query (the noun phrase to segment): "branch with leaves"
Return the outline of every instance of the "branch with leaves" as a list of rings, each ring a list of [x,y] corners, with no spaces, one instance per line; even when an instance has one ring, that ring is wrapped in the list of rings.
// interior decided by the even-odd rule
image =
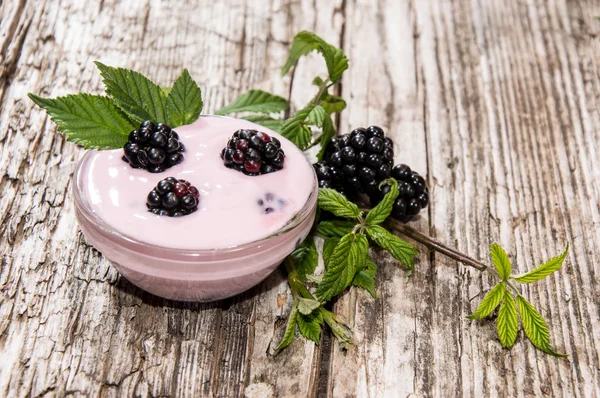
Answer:
[[[393,186],[380,204],[372,209],[361,209],[334,190],[320,188],[318,205],[322,215],[327,214],[329,218],[316,221],[311,235],[285,262],[288,278],[294,301],[283,340],[278,348],[283,348],[292,342],[296,325],[302,335],[318,343],[322,327],[326,322],[343,346],[349,345],[349,329],[322,307],[325,303],[338,297],[351,286],[364,288],[375,300],[376,296],[375,277],[378,266],[368,257],[368,249],[372,244],[385,249],[411,272],[414,267],[414,258],[418,253],[416,247],[393,234],[390,230],[413,239],[429,248],[481,271],[486,271],[498,278],[498,282],[484,298],[478,309],[469,318],[474,320],[489,317],[498,307],[497,330],[501,344],[509,349],[516,341],[520,314],[521,323],[526,335],[537,348],[549,354],[559,356],[551,347],[548,326],[538,311],[523,297],[514,283],[531,283],[542,279],[559,269],[567,255],[567,251],[525,275],[512,275],[512,266],[504,250],[497,243],[491,246],[492,267],[471,258],[389,217],[393,203],[398,193],[396,180],[389,179],[383,182]],[[282,75],[286,75],[302,56],[315,50],[323,56],[327,69],[327,78],[315,77],[313,83],[317,88],[316,93],[311,101],[284,121],[277,117],[290,106],[284,98],[259,90],[252,90],[240,96],[231,104],[217,113],[252,112],[244,118],[275,129],[303,150],[321,144],[317,159],[321,159],[328,143],[336,134],[332,116],[344,110],[347,104],[342,97],[329,94],[329,89],[339,83],[349,62],[342,50],[327,43],[313,33],[304,31],[294,37],[288,60],[282,70]],[[319,255],[314,244],[314,237],[324,238],[322,255],[326,271],[318,276],[314,274]]]

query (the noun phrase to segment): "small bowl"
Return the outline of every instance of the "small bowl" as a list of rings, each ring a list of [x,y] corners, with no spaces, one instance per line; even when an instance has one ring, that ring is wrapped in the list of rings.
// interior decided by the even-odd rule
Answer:
[[[105,256],[125,278],[142,289],[155,295],[173,300],[203,302],[219,300],[239,294],[258,284],[274,271],[283,260],[288,255],[305,239],[312,227],[315,217],[318,192],[316,175],[313,170],[314,187],[302,209],[280,230],[274,234],[265,238],[230,248],[206,250],[186,250],[163,247],[142,242],[119,232],[107,224],[94,212],[84,196],[83,183],[88,162],[92,157],[92,153],[88,151],[79,162],[73,180],[73,193],[75,200],[75,213],[81,230],[89,243]]]

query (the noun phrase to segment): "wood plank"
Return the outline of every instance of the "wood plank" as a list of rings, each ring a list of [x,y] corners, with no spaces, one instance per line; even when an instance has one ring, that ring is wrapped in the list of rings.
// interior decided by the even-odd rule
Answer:
[[[267,5],[253,1],[197,2],[184,9],[164,2],[37,2],[13,0],[0,4],[0,229],[0,396],[52,395],[305,396],[524,395],[600,396],[600,291],[596,279],[599,274],[600,208],[598,33],[600,7],[594,2],[515,0],[504,2],[450,2],[338,0],[320,4],[274,0]],[[312,29],[333,43],[343,44],[352,62],[341,87],[349,106],[340,122],[342,134],[360,125],[379,124],[397,140],[396,159],[427,175],[434,203],[414,226],[484,260],[489,243],[496,240],[506,247],[519,271],[530,269],[561,250],[565,240],[572,244],[566,267],[554,276],[522,290],[548,319],[555,347],[570,354],[569,360],[555,360],[535,350],[520,332],[514,351],[501,350],[492,320],[474,323],[466,320],[494,279],[435,254],[421,256],[415,274],[408,279],[395,261],[377,251],[379,297],[376,301],[354,288],[335,304],[335,309],[355,330],[355,346],[343,353],[327,332],[320,347],[300,339],[280,355],[272,356],[292,301],[282,271],[242,296],[212,304],[178,304],[147,295],[124,280],[77,232],[69,190],[70,178],[82,151],[56,134],[53,124],[24,96],[28,91],[54,96],[81,90],[100,91],[101,83],[92,60],[136,68],[166,85],[186,66],[201,85],[207,112],[219,108],[250,86],[291,94],[296,108],[315,95],[309,82],[325,68],[316,54],[301,62],[293,80],[278,78],[293,34],[301,29]]]
[[[561,1],[551,5],[523,2],[443,3],[423,2],[379,3],[355,1],[348,4],[346,48],[354,64],[344,86],[351,101],[343,123],[350,128],[367,123],[380,123],[410,148],[401,148],[397,156],[419,170],[426,162],[433,201],[429,211],[429,228],[432,234],[474,256],[485,259],[489,242],[498,241],[508,249],[518,271],[529,270],[562,250],[563,242],[570,241],[572,250],[565,269],[545,281],[523,289],[525,295],[547,316],[556,348],[570,354],[570,360],[555,360],[534,349],[521,333],[514,351],[501,350],[492,321],[472,323],[463,317],[474,310],[493,279],[434,254],[429,264],[422,262],[406,287],[400,284],[399,271],[387,267],[379,286],[383,310],[362,293],[350,291],[336,306],[351,319],[357,332],[357,345],[347,353],[333,352],[331,395],[382,396],[414,393],[420,395],[533,395],[594,396],[599,394],[598,329],[597,245],[600,238],[598,226],[598,127],[596,63],[592,34],[597,7],[584,3],[574,8]],[[352,35],[375,38],[366,45]],[[421,221],[416,228],[427,231],[427,222]]]

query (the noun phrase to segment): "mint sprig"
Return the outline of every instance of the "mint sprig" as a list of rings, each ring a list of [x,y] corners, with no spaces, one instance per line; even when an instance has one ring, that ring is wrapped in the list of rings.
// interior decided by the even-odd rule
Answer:
[[[202,100],[200,90],[185,68],[172,88],[162,88],[138,72],[126,69],[112,67],[96,62],[102,76],[108,96],[101,96],[82,93],[55,98],[43,98],[31,93],[27,94],[36,104],[47,111],[51,118],[57,125],[59,131],[63,132],[68,140],[83,146],[87,149],[120,149],[127,141],[128,134],[139,126],[141,121],[150,120],[156,123],[163,122],[175,127],[192,123],[197,119],[202,109]]]

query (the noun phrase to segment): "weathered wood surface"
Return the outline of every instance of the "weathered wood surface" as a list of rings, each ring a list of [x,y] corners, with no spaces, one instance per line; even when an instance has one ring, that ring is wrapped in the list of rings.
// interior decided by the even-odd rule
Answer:
[[[0,4],[0,253],[0,396],[88,395],[93,396],[393,396],[600,396],[600,213],[600,106],[599,63],[600,3],[580,2],[520,0],[471,2],[338,0],[334,1],[197,1],[184,7],[177,2],[73,1],[6,0]],[[208,113],[251,86],[290,95],[297,106],[313,95],[309,83],[324,68],[318,57],[301,62],[293,80],[278,77],[293,35],[301,29],[311,29],[344,48],[352,61],[340,90],[349,103],[339,122],[342,133],[360,125],[379,124],[395,137],[397,158],[426,175],[434,197],[428,213],[414,226],[485,260],[489,243],[497,241],[507,248],[519,270],[530,269],[571,242],[571,251],[563,271],[523,291],[547,316],[555,347],[571,356],[566,360],[553,359],[535,350],[521,334],[513,351],[501,350],[492,321],[472,323],[466,319],[492,281],[486,276],[435,254],[421,257],[414,275],[409,280],[390,258],[379,254],[378,301],[354,289],[336,303],[335,310],[354,327],[356,341],[349,351],[343,353],[327,333],[319,347],[300,339],[278,356],[271,356],[291,302],[282,271],[243,296],[212,304],[181,304],[149,296],[122,279],[101,255],[86,244],[77,229],[69,189],[75,165],[83,151],[56,134],[54,126],[25,96],[28,91],[51,96],[85,90],[99,92],[103,87],[92,60],[139,69],[164,84],[173,80],[184,65],[201,85]]]

